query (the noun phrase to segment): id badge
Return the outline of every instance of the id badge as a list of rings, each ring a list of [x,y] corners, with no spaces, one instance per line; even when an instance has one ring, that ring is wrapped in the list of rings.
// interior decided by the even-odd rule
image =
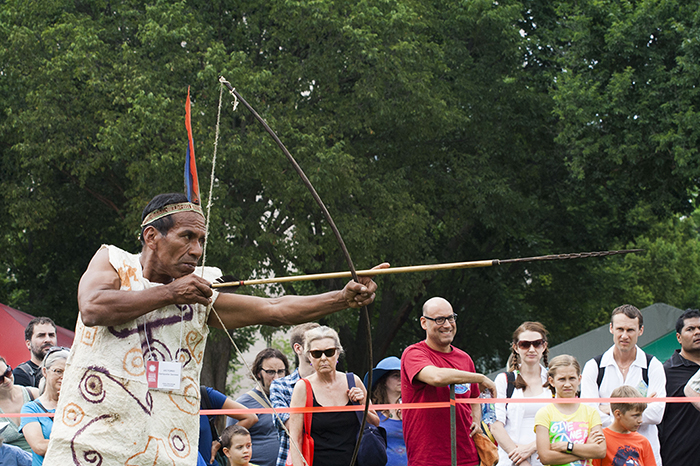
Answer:
[[[182,368],[181,363],[177,362],[153,361],[147,361],[146,364],[147,380],[149,389],[172,390],[176,390],[180,389],[181,383],[181,372]]]

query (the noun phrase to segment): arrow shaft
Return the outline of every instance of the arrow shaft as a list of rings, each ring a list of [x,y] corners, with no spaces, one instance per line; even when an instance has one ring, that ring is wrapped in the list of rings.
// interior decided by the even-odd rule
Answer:
[[[357,276],[367,276],[371,277],[381,275],[437,271],[487,267],[498,265],[523,262],[546,261],[599,257],[622,254],[633,253],[643,251],[640,249],[632,250],[604,251],[540,256],[502,260],[501,259],[435,264],[397,267],[385,269],[360,270],[356,272]],[[211,284],[213,288],[249,285],[255,285],[331,279],[352,277],[352,272],[346,271],[344,272],[337,272],[258,279],[227,282]]]

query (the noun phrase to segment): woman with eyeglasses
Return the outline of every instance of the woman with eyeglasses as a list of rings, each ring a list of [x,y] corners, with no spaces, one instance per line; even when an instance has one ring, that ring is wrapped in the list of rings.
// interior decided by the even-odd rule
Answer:
[[[513,333],[512,353],[509,363],[508,372],[499,374],[495,380],[498,395],[510,398],[542,398],[544,403],[520,403],[496,404],[496,421],[489,427],[499,446],[499,466],[541,466],[536,449],[536,438],[534,430],[535,415],[540,408],[546,406],[546,400],[551,400],[553,394],[544,388],[547,382],[548,349],[546,328],[540,322],[524,322]],[[539,362],[543,360],[544,366]]]
[[[36,400],[28,402],[22,407],[21,412],[26,414],[55,413],[61,387],[67,359],[70,353],[67,348],[53,347],[45,355],[41,367],[43,378],[40,383],[39,389],[41,394]],[[20,429],[33,451],[32,466],[38,466],[42,465],[49,441],[50,434],[53,426],[53,417],[23,417],[20,424]]]
[[[19,413],[23,405],[28,402],[35,399],[39,394],[39,389],[32,387],[26,387],[14,385],[14,378],[12,373],[12,369],[7,363],[4,358],[0,357],[0,423],[8,422],[7,425],[0,434],[5,444],[17,446],[28,452],[32,451],[24,436],[19,430],[20,422],[20,418],[14,417],[2,417],[2,413]]]
[[[256,355],[251,370],[257,383],[254,388],[236,399],[237,402],[250,409],[269,408],[270,386],[274,380],[289,375],[289,365],[287,357],[279,350],[275,348],[265,348]],[[249,462],[258,466],[275,466],[280,446],[280,440],[271,414],[258,414],[258,422],[248,429],[252,443],[252,455]],[[227,422],[227,427],[236,423],[230,418]]]
[[[337,371],[336,367],[339,357],[343,350],[336,331],[326,326],[320,326],[305,332],[305,351],[316,373],[297,382],[292,394],[291,407],[306,407],[307,389],[311,391],[313,407],[349,406],[355,403],[363,404],[367,395],[364,385],[358,376]],[[344,466],[350,463],[360,426],[357,414],[351,410],[344,412],[322,412],[313,414],[309,433],[314,442],[313,466]],[[304,414],[291,414],[289,422],[290,437],[298,447],[302,448],[304,429]],[[304,462],[293,444],[289,451],[288,464],[303,466]],[[374,411],[370,410],[366,421],[378,427],[379,419]],[[350,376],[354,387],[350,388]]]

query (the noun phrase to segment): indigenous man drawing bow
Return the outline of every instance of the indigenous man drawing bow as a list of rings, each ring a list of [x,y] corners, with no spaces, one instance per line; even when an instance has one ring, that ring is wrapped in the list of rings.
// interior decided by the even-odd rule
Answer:
[[[76,327],[76,337],[64,378],[64,387],[75,387],[62,393],[56,412],[54,428],[45,461],[45,465],[195,465],[197,457],[199,398],[199,378],[209,324],[219,327],[218,320],[210,317],[210,308],[214,307],[228,329],[257,324],[277,325],[302,323],[349,307],[356,308],[373,302],[376,284],[368,278],[349,282],[342,290],[311,296],[285,296],[273,299],[213,292],[209,282],[222,274],[215,267],[197,268],[205,235],[205,221],[200,205],[189,203],[183,194],[163,194],[155,197],[144,210],[142,217],[142,254],[134,255],[113,246],[104,246],[95,254],[79,283],[78,300],[80,314]]]

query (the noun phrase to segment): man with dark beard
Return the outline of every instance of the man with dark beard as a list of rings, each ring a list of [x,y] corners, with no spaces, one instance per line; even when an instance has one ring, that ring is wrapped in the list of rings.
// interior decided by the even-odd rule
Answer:
[[[30,360],[18,365],[13,371],[15,385],[38,387],[40,382],[43,377],[40,366],[45,356],[49,349],[57,344],[57,336],[55,323],[49,317],[36,317],[30,321],[25,330],[25,342],[30,352]]]
[[[661,456],[664,464],[670,466],[692,464],[700,457],[700,442],[698,442],[698,433],[700,429],[700,414],[691,403],[667,403],[662,421],[659,427],[659,438],[661,446]],[[668,397],[685,397],[684,388],[689,380],[700,368],[700,311],[696,309],[687,309],[678,319],[676,325],[676,337],[681,346],[664,364],[666,376],[666,391]]]

